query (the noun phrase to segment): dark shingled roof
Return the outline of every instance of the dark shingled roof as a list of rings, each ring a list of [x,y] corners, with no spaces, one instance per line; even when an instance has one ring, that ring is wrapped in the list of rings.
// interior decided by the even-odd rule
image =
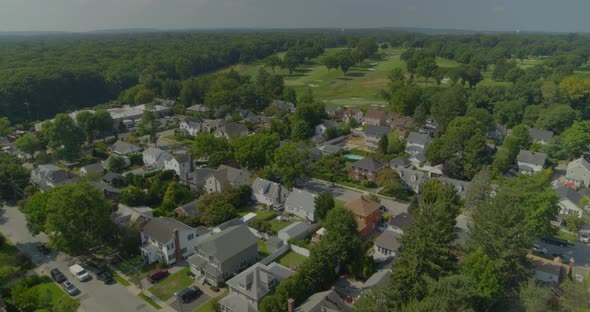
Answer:
[[[353,167],[361,169],[365,169],[369,171],[377,171],[383,168],[384,164],[375,159],[371,157],[367,157],[357,161],[352,164]]]
[[[381,247],[388,250],[397,251],[401,246],[400,237],[401,239],[401,234],[398,233],[391,230],[386,230],[382,232],[382,233],[376,240],[374,244],[377,246]]]
[[[145,234],[158,241],[164,243],[174,238],[174,230],[177,229],[190,230],[194,230],[193,228],[185,224],[174,219],[175,218],[156,218],[151,220],[144,226],[143,231]]]

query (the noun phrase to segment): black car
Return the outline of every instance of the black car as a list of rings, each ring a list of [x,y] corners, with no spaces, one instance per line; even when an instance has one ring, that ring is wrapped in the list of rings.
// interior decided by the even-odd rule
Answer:
[[[43,255],[46,255],[50,254],[52,250],[44,244],[37,246],[37,250]]]
[[[202,293],[202,291],[197,287],[195,286],[191,286],[193,287],[186,288],[177,294],[178,298],[184,303],[189,303],[199,297]]]
[[[104,271],[97,274],[97,279],[103,281],[104,284],[112,284],[115,282],[111,274],[105,271]]]
[[[62,283],[62,282],[66,281],[66,278],[60,270],[56,268],[55,268],[50,271],[51,278],[58,283]]]

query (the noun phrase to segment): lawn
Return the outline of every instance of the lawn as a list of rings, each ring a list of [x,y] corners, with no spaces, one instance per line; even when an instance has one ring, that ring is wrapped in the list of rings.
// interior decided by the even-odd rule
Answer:
[[[138,255],[134,257],[129,259],[125,259],[125,261],[121,261],[114,265],[114,267],[125,274],[129,273],[131,270],[140,265],[143,263],[143,260],[141,256],[142,255]]]
[[[335,208],[344,208],[344,207],[346,203],[345,201],[336,199],[334,200],[335,202]]]
[[[150,298],[144,294],[142,293],[141,293],[137,295],[141,298],[156,309],[159,310],[163,308],[155,302]]]
[[[157,284],[149,288],[148,290],[157,297],[163,301],[167,301],[169,299],[173,296],[175,292],[178,292],[194,283],[194,279],[190,276],[188,274],[190,268],[187,267],[169,276]]]
[[[133,283],[137,283],[138,282],[142,279],[146,277],[149,272],[157,268],[158,264],[159,263],[154,263],[147,265],[146,263],[137,270],[129,274],[127,274],[128,279]]]
[[[120,284],[124,286],[128,286],[131,284],[128,281],[116,273],[113,273],[112,275],[114,280],[115,280]]]
[[[80,302],[77,300],[72,298],[67,294],[56,284],[47,277],[46,282],[33,286],[33,288],[38,289],[40,293],[46,293],[50,294],[51,300],[51,305],[54,306],[61,304],[63,302],[67,302],[69,307],[72,302]]]
[[[557,233],[557,237],[570,241],[576,241],[576,236],[562,231],[558,231]]]
[[[265,257],[266,257],[271,254],[268,250],[267,247],[266,241],[262,240],[263,239],[258,239],[258,252],[260,256]]]
[[[201,306],[195,309],[193,312],[216,312],[215,305],[222,299],[229,294],[228,293],[227,289],[224,293],[219,296],[216,297],[211,299]]]
[[[268,222],[272,225],[271,226],[273,231],[277,232],[283,229],[294,222],[295,221],[280,221],[275,218],[276,219],[274,219]]]
[[[285,254],[276,260],[274,261],[288,268],[293,267],[297,267],[307,259],[308,258],[304,256],[299,254],[292,251],[290,251]]]

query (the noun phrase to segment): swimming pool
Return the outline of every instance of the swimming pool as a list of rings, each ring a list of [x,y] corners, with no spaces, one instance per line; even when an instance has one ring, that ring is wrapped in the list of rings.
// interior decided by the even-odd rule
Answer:
[[[354,154],[345,154],[344,157],[351,160],[360,160],[366,157]]]

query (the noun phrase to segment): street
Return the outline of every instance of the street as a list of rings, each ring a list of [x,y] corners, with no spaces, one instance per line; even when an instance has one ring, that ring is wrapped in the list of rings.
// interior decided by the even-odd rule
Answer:
[[[75,259],[61,252],[53,252],[46,256],[39,253],[35,248],[40,244],[48,241],[47,236],[43,233],[34,237],[29,232],[26,226],[25,216],[15,207],[3,206],[0,210],[0,231],[10,240],[15,244],[17,248],[30,254],[33,258],[33,262],[37,265],[36,272],[42,274],[49,275],[49,271],[54,268],[58,268],[82,293],[75,297],[80,300],[80,311],[95,312],[103,311],[107,312],[116,311],[156,311],[151,306],[137,296],[121,285],[117,283],[112,285],[105,285],[92,274],[92,280],[85,282],[79,282],[69,271],[69,266],[75,262]]]

